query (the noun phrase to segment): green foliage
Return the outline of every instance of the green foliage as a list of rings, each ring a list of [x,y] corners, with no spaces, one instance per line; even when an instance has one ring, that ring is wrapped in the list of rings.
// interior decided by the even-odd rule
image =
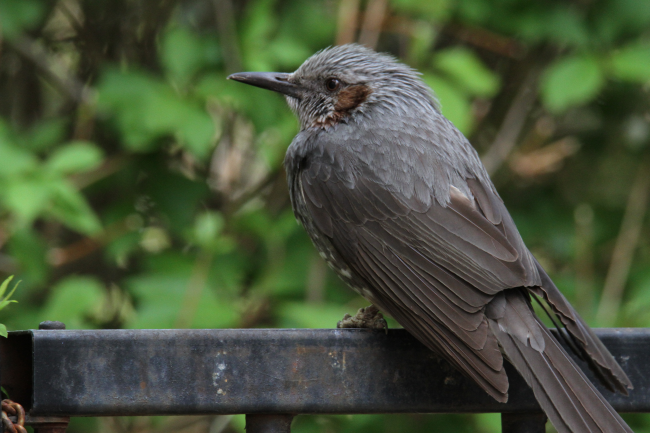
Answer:
[[[93,277],[71,276],[58,282],[52,289],[47,301],[47,305],[43,313],[45,317],[65,323],[68,329],[82,329],[93,328],[92,321],[92,314],[101,309],[105,301],[106,292],[100,281]]]
[[[4,36],[10,38],[19,35],[22,30],[28,29],[39,21],[43,16],[45,9],[43,2],[36,0],[3,0],[0,6],[0,27]]]
[[[53,219],[83,233],[90,234],[98,232],[101,226],[93,211],[76,187],[67,179],[67,175],[82,172],[98,165],[102,159],[102,152],[94,144],[78,142],[64,143],[47,157],[42,157],[14,143],[12,133],[0,120],[0,160],[4,161],[0,168],[0,187],[3,191],[0,197],[0,202],[11,212],[10,227],[17,228],[26,227],[39,217]]]
[[[446,0],[431,2],[416,0],[393,0],[390,5],[399,13],[405,14],[424,20],[438,22],[442,19],[448,18],[449,14],[452,10],[453,2]]]
[[[449,79],[456,82],[459,88],[471,96],[490,97],[494,96],[500,87],[499,78],[483,64],[473,52],[465,48],[455,48],[441,51],[435,55],[433,65],[446,74]]]
[[[186,86],[200,68],[212,57],[217,57],[217,50],[211,50],[211,45],[187,29],[180,27],[166,32],[162,42],[161,53],[161,59],[165,69],[172,81],[177,83],[181,86]]]
[[[584,103],[593,99],[601,89],[604,83],[604,78],[599,64],[593,57],[581,56],[562,58],[550,67],[546,72],[542,85],[542,96],[545,104],[552,112],[561,112],[570,107]]]
[[[636,43],[623,47],[611,54],[611,63],[612,75],[618,79],[641,83],[646,83],[650,81],[650,43]]]
[[[103,161],[103,155],[101,150],[97,148],[94,144],[86,142],[72,142],[68,144],[60,147],[52,153],[45,167],[46,170],[62,174],[69,174],[87,171],[97,167]]]
[[[21,304],[1,311],[9,329],[34,328],[41,320],[61,320],[71,328],[332,327],[342,316],[368,304],[348,289],[324,266],[290,209],[281,160],[299,126],[282,96],[225,80],[229,73],[241,71],[293,71],[310,55],[349,33],[354,39],[364,34],[365,8],[382,3],[315,0],[249,0],[245,1],[175,0],[146,6],[143,2],[0,0],[0,279],[16,274],[22,289],[11,293]],[[385,15],[372,24],[381,29],[377,49],[390,52],[420,71],[439,99],[442,112],[472,139],[480,154],[490,153],[495,137],[515,137],[515,149],[497,162],[493,179],[531,249],[581,313],[593,324],[630,192],[649,150],[650,12],[646,0],[604,0],[597,2],[502,0],[388,0]],[[296,432],[354,431],[359,432],[396,431],[499,432],[498,414],[476,416],[368,416],[299,417],[293,426]],[[633,254],[617,317],[604,325],[648,326],[650,248],[646,215]],[[102,431],[154,431],[158,421],[102,426]],[[358,26],[348,31],[340,10],[358,4]],[[70,432],[98,430],[97,420],[83,419],[70,426]],[[650,419],[644,415],[631,418],[635,431],[648,430]],[[227,431],[243,431],[243,417],[233,417]],[[0,289],[0,306],[10,302],[7,279]],[[522,116],[521,129],[503,119]],[[520,103],[521,95],[533,95],[528,105]]]
[[[214,123],[203,107],[196,101],[178,94],[171,86],[161,80],[141,72],[119,72],[114,69],[105,72],[98,87],[99,95],[99,108],[115,115],[117,124],[123,134],[124,144],[127,149],[138,152],[154,150],[157,145],[156,140],[166,136],[174,136],[179,145],[186,147],[199,158],[205,158],[213,146],[216,132]]]
[[[425,74],[423,78],[428,85],[433,89],[441,105],[443,114],[448,118],[465,134],[469,134],[472,130],[474,121],[471,106],[472,100],[477,97],[492,97],[500,88],[499,79],[494,73],[484,66],[476,54],[465,48],[453,48],[440,51],[433,56],[432,63],[438,74]]]
[[[0,310],[4,309],[8,304],[17,302],[16,300],[12,300],[11,297],[15,291],[19,283],[16,283],[10,292],[5,296],[6,291],[10,283],[14,276],[10,276],[3,281],[0,285]],[[6,325],[0,323],[0,336],[4,337],[8,337]]]

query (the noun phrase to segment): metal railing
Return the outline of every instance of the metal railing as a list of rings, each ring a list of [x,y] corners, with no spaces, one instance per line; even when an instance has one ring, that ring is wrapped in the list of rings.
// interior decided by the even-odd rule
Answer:
[[[362,329],[130,330],[72,330],[42,329],[10,332],[8,339],[0,339],[0,381],[12,400],[22,405],[27,412],[25,423],[33,425],[37,433],[64,431],[68,417],[85,416],[185,415],[196,414],[247,414],[247,433],[289,432],[292,417],[301,414],[441,413],[502,413],[502,430],[508,433],[543,432],[545,419],[530,389],[510,365],[506,366],[510,380],[509,403],[497,403],[477,386],[403,330],[375,331]],[[618,412],[650,412],[650,329],[602,329],[596,331],[629,376],[635,387],[627,398],[596,385]],[[597,383],[590,371],[587,375]]]

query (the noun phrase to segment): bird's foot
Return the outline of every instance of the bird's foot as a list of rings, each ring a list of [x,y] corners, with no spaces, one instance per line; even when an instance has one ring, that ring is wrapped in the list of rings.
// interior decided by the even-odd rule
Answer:
[[[337,328],[368,328],[388,331],[387,323],[382,314],[376,306],[370,305],[371,306],[359,309],[355,316],[350,316],[349,314],[345,314],[344,318],[337,323]]]

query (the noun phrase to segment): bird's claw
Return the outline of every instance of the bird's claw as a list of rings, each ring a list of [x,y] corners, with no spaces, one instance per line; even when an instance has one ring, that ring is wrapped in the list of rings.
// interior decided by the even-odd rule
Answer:
[[[379,309],[373,305],[364,308],[360,308],[357,313],[353,316],[346,313],[341,321],[337,322],[337,328],[365,328],[383,330],[388,331],[387,323]]]

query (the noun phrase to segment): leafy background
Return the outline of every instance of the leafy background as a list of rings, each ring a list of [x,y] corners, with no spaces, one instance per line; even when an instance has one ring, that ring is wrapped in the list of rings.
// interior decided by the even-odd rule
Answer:
[[[22,283],[13,296],[19,303],[3,310],[0,319],[10,330],[35,328],[41,320],[61,320],[70,328],[332,327],[341,316],[367,304],[340,283],[323,264],[291,213],[281,161],[298,125],[280,96],[224,80],[229,73],[241,71],[292,71],[314,52],[329,45],[355,41],[392,53],[420,71],[439,96],[443,111],[475,144],[530,248],[587,321],[596,326],[650,326],[650,249],[647,212],[650,184],[650,9],[646,0],[587,0],[532,2],[525,0],[310,0],[1,0],[0,5],[0,282],[13,273]],[[387,432],[392,431],[499,432],[499,415],[301,416],[294,423],[295,432]],[[228,417],[75,419],[69,432],[243,432],[243,416]],[[649,415],[626,416],[636,432],[650,431]]]

